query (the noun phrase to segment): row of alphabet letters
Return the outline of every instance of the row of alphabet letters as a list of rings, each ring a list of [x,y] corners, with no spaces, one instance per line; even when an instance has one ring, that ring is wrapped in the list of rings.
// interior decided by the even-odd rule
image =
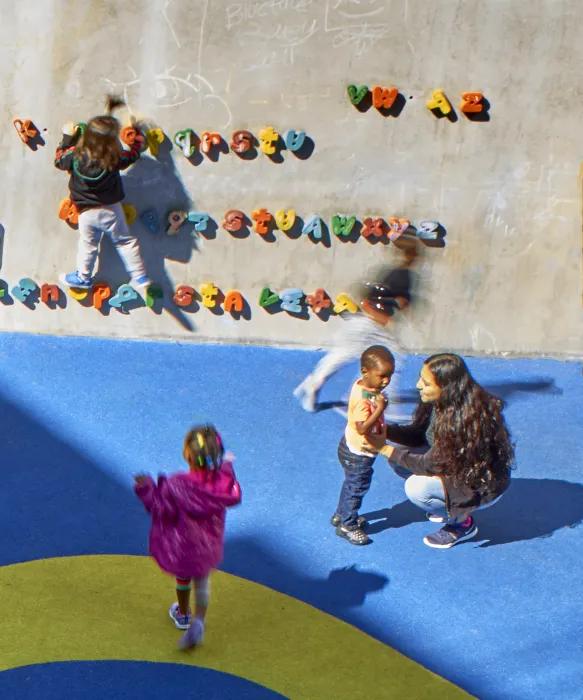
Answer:
[[[238,130],[233,132],[229,146],[232,151],[239,155],[243,155],[253,150],[258,141],[260,150],[266,155],[271,156],[281,149],[281,136],[272,126],[261,128],[258,134],[258,140],[249,130]],[[215,149],[226,143],[218,132],[203,131],[200,137],[190,127],[177,132],[174,137],[174,143],[188,160],[195,155],[197,148],[204,154],[208,156]],[[306,132],[289,129],[283,136],[283,143],[286,149],[294,153],[300,152],[306,141]],[[146,134],[146,144],[154,158],[158,153],[160,144],[164,143],[165,135],[161,128],[152,128]],[[131,146],[135,141],[137,134],[136,129],[130,125],[121,130],[121,139],[127,145]]]
[[[260,307],[267,308],[278,305],[280,309],[292,314],[300,314],[309,306],[317,316],[327,309],[336,315],[345,312],[356,313],[359,307],[347,294],[342,293],[337,296],[334,304],[324,289],[320,288],[313,294],[306,295],[300,288],[285,289],[279,294],[273,292],[268,286],[261,290],[258,302]],[[243,312],[246,302],[241,293],[236,290],[231,290],[224,294],[211,281],[201,284],[198,292],[191,286],[183,284],[176,287],[172,297],[173,302],[180,307],[191,307],[195,301],[201,301],[202,306],[212,309],[220,302],[224,311],[237,314]],[[139,299],[141,295],[129,284],[122,284],[113,295],[110,286],[105,283],[96,283],[90,290],[70,288],[69,293],[72,298],[80,302],[86,300],[97,309],[102,309],[106,301],[111,307],[125,311],[124,305]],[[24,304],[31,304],[34,309],[34,301],[40,298],[41,302],[49,306],[59,304],[62,291],[57,284],[43,283],[41,287],[31,278],[22,278],[10,291],[13,297]],[[165,294],[159,285],[153,284],[144,292],[144,300],[147,307],[153,307],[156,300],[162,300]],[[2,284],[0,288],[0,298],[6,297],[7,287]]]
[[[394,105],[400,92],[396,87],[373,86],[372,91],[372,105],[379,110],[390,110]],[[474,91],[461,93],[460,111],[466,115],[480,113],[485,110],[484,98],[481,92]],[[453,109],[451,103],[442,90],[433,90],[431,98],[425,103],[428,109],[446,116],[450,114]],[[368,86],[364,85],[358,86],[348,85],[346,90],[352,105],[359,106],[368,95],[370,91]]]

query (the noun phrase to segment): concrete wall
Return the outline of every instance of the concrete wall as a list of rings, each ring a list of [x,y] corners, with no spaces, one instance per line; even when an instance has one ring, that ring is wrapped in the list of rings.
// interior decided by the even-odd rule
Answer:
[[[157,123],[171,139],[179,129],[219,131],[228,142],[234,129],[304,129],[316,146],[304,161],[287,150],[278,164],[262,154],[248,162],[231,153],[188,162],[180,151],[164,143],[156,160],[148,155],[126,175],[126,199],[140,211],[155,206],[161,217],[176,206],[208,212],[219,224],[214,239],[197,235],[186,225],[176,237],[150,234],[138,220],[134,225],[152,276],[167,288],[210,281],[223,290],[239,289],[249,302],[252,318],[238,320],[203,309],[185,312],[166,299],[163,309],[135,308],[128,313],[102,313],[68,298],[66,309],[50,309],[40,302],[33,310],[5,295],[0,311],[1,329],[46,333],[201,340],[208,338],[325,346],[342,320],[297,319],[284,312],[271,315],[256,304],[261,288],[301,287],[307,294],[322,286],[334,297],[347,289],[370,265],[391,260],[391,246],[332,239],[329,247],[277,231],[272,243],[253,232],[245,239],[236,239],[219,226],[226,209],[295,209],[299,216],[345,214],[439,220],[447,231],[444,248],[426,248],[422,272],[424,302],[404,330],[405,340],[415,350],[446,348],[460,351],[583,354],[580,166],[583,45],[579,38],[583,7],[578,0],[501,0],[477,3],[454,0],[190,0],[39,0],[32,5],[1,0],[0,61],[3,109],[0,222],[4,228],[1,275],[10,289],[23,276],[42,284],[75,267],[76,233],[57,217],[59,203],[67,194],[67,178],[51,165],[63,122],[84,120],[100,112],[106,90],[125,91],[130,110]],[[348,83],[398,87],[404,99],[400,116],[358,111],[345,95]],[[489,122],[472,122],[459,112],[461,92],[480,90],[490,102]],[[116,286],[127,280],[118,257],[105,241],[98,277]],[[424,105],[434,89],[444,89],[457,112],[458,120],[438,119]],[[20,141],[11,120],[31,118],[47,143],[33,151]]]

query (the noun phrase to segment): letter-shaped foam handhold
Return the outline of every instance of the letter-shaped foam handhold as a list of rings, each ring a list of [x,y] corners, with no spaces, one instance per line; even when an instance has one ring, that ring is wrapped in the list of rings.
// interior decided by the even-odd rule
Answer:
[[[276,151],[276,144],[279,138],[279,134],[271,126],[263,128],[259,132],[259,138],[261,145],[261,149],[265,154],[270,155],[274,154]]]
[[[298,131],[291,129],[286,132],[284,139],[287,149],[293,152],[297,151],[301,149],[305,141],[306,135],[306,131]]]
[[[218,294],[219,290],[211,283],[204,283],[199,289],[202,299],[202,304],[208,308],[212,308],[216,306],[216,299],[213,298]]]
[[[81,301],[87,298],[89,291],[77,288],[69,288],[68,290],[69,294],[73,299],[77,301]]]
[[[372,102],[374,107],[378,109],[391,109],[399,93],[398,89],[394,87],[386,88],[379,86],[374,86],[372,92]]]
[[[425,220],[420,222],[417,228],[417,238],[424,240],[435,240],[438,238],[440,225],[439,222],[430,220]]]
[[[61,202],[58,215],[60,219],[64,220],[68,220],[72,224],[77,224],[79,215],[78,211],[76,207],[68,197]]]
[[[182,225],[187,218],[187,212],[176,210],[169,213],[167,220],[168,224],[167,231],[166,231],[168,235],[173,235],[177,234]]]
[[[159,128],[154,128],[149,130],[146,134],[146,140],[151,152],[152,156],[157,157],[159,150],[159,146],[164,142],[165,136],[163,130]]]
[[[132,301],[138,298],[138,293],[128,284],[122,284],[118,289],[116,295],[110,298],[109,302],[110,306],[118,309],[122,307],[122,303],[123,304],[127,302]]]
[[[287,212],[280,210],[275,213],[275,220],[277,225],[280,230],[285,231],[290,230],[293,226],[295,222],[296,218],[296,214],[294,210],[288,210]]]
[[[264,308],[272,305],[280,301],[280,297],[276,294],[271,291],[269,287],[264,287],[261,291],[259,299],[259,305]]]
[[[57,303],[59,301],[60,291],[59,287],[57,285],[44,283],[41,287],[41,301],[46,304],[48,304],[51,302]]]
[[[104,283],[96,283],[93,288],[93,306],[98,310],[102,308],[104,301],[111,297],[111,290],[108,284]]]
[[[245,215],[242,211],[238,210],[229,210],[225,213],[222,225],[222,227],[226,230],[232,233],[241,230],[245,219]]]
[[[364,85],[357,87],[351,84],[347,86],[346,90],[350,100],[354,106],[359,105],[369,92],[368,86]]]
[[[343,312],[356,313],[359,309],[358,305],[346,294],[340,294],[337,298],[335,304],[333,308],[334,313],[339,314]]]
[[[160,228],[160,220],[157,211],[154,209],[149,209],[144,211],[140,215],[140,219],[143,224],[151,233],[155,234],[159,232]]]
[[[164,295],[161,286],[157,284],[152,284],[146,289],[145,302],[147,307],[153,307],[156,299],[162,299]]]
[[[307,305],[311,307],[314,313],[319,314],[325,308],[329,308],[332,302],[323,288],[318,288],[314,295],[307,295],[306,300]]]
[[[195,291],[193,288],[188,285],[179,285],[176,289],[173,298],[174,303],[181,307],[185,307],[190,305],[194,299]]]
[[[221,141],[221,137],[219,133],[215,132],[206,132],[206,131],[202,133],[201,140],[201,144],[200,148],[203,153],[207,154],[211,151],[212,147],[220,145]]]
[[[234,132],[233,131],[230,147],[232,151],[239,154],[247,152],[252,148],[254,140],[253,134],[249,131],[245,130],[239,130]]]
[[[35,137],[39,132],[33,127],[30,119],[21,120],[16,118],[13,123],[22,142],[27,144],[29,140]]]
[[[29,295],[37,289],[37,285],[32,279],[28,278],[22,278],[15,287],[12,288],[11,292],[14,297],[24,304]]]
[[[252,218],[255,222],[254,229],[258,234],[263,235],[267,234],[269,232],[269,228],[268,224],[272,219],[272,215],[263,208],[262,209],[254,210],[252,213]]]
[[[123,206],[123,210],[126,222],[128,226],[132,224],[135,220],[137,216],[137,212],[135,207],[131,205],[127,204]]]
[[[322,221],[320,217],[315,215],[306,221],[302,229],[302,234],[310,235],[316,240],[320,240],[322,237]]]
[[[338,236],[349,236],[356,222],[356,217],[352,216],[348,217],[340,215],[334,215],[331,220],[333,233]]]
[[[363,227],[361,231],[361,235],[365,238],[374,237],[382,237],[384,233],[384,227],[385,223],[382,218],[374,218],[368,217],[363,220]]]
[[[181,149],[185,157],[188,158],[192,157],[196,149],[195,134],[192,129],[188,128],[177,132],[175,135],[174,140],[175,145]]]
[[[396,240],[399,237],[410,227],[410,221],[405,218],[398,219],[395,217],[391,217],[388,222],[390,229],[389,239],[392,241]]]
[[[226,294],[224,302],[224,310],[228,312],[234,311],[239,313],[243,311],[244,303],[243,298],[239,291],[235,290],[231,290]]]
[[[460,111],[467,114],[470,113],[479,113],[483,111],[483,106],[482,102],[483,98],[483,94],[479,92],[466,92],[462,94],[462,99],[460,107]]]
[[[291,313],[302,313],[302,308],[300,302],[305,293],[299,288],[285,289],[281,294],[281,309]]]
[[[432,98],[426,102],[426,106],[431,110],[440,110],[443,115],[447,115],[451,113],[452,109],[451,105],[449,101],[445,95],[442,90],[435,90],[432,94]]]
[[[133,146],[136,140],[138,134],[138,130],[132,126],[127,126],[122,128],[120,134],[120,138],[123,143],[129,146]]]
[[[199,232],[203,232],[206,230],[209,219],[209,214],[201,212],[193,212],[188,212],[188,220],[193,223],[195,230]]]

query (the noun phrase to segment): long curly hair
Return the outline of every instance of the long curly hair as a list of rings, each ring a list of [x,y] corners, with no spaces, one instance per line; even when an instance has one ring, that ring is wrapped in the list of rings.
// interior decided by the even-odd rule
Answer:
[[[491,394],[475,381],[463,359],[455,354],[439,354],[429,357],[424,363],[432,373],[441,391],[439,399],[432,403],[420,403],[414,414],[413,425],[426,425],[433,410],[434,449],[436,453],[441,475],[450,477],[457,486],[464,485],[478,492],[485,492],[491,484],[507,478],[515,465],[514,445],[502,414],[504,403],[501,399]]]
[[[114,171],[118,166],[121,153],[121,145],[119,139],[121,127],[119,121],[111,115],[114,110],[124,105],[123,100],[115,95],[106,95],[106,114],[89,119],[76,146],[75,155],[83,164],[97,164],[104,170]]]

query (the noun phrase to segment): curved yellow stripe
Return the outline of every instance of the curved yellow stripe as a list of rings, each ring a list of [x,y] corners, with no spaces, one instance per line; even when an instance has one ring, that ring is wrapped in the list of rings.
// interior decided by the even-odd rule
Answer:
[[[413,697],[417,700],[459,700],[470,695],[350,625],[303,602],[244,579],[221,572],[214,573],[205,644],[188,654],[175,649],[179,634],[168,618],[167,609],[174,596],[172,579],[160,573],[150,558],[108,555],[71,557],[33,561],[0,568],[0,594],[3,604],[0,619],[0,670],[47,662],[93,660],[130,660],[190,664],[226,672],[255,682],[295,700],[353,699],[360,697],[402,700]]]

